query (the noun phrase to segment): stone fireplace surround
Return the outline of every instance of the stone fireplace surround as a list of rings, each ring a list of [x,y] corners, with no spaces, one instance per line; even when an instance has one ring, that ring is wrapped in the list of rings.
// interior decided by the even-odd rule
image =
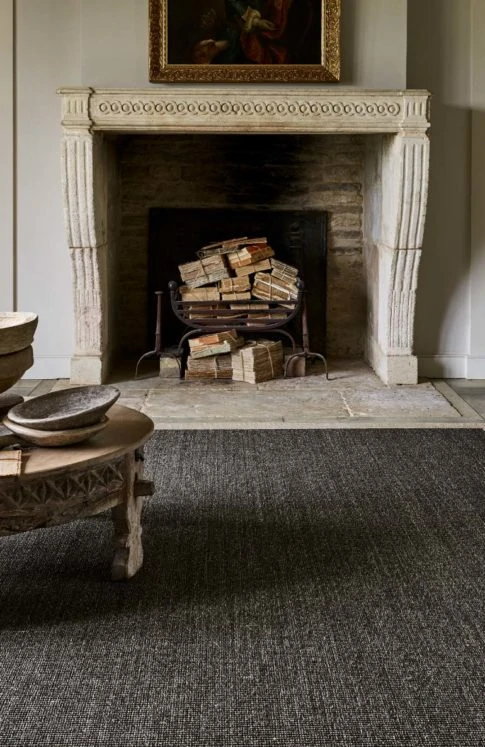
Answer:
[[[366,139],[364,190],[364,265],[367,306],[365,357],[384,382],[390,384],[412,384],[417,382],[417,360],[413,353],[415,297],[426,209],[429,162],[428,115],[429,94],[425,91],[368,91],[305,86],[277,89],[258,86],[224,88],[203,85],[195,87],[167,87],[145,90],[97,90],[90,88],[62,88],[62,180],[68,243],[72,261],[76,340],[70,380],[79,383],[101,383],[107,376],[113,344],[112,333],[116,288],[111,287],[119,221],[119,187],[113,134],[227,133],[238,134],[344,134],[374,135]]]

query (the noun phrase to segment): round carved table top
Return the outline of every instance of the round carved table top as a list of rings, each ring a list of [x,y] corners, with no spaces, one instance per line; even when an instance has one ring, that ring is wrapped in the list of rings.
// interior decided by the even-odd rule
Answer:
[[[109,420],[108,424],[102,431],[85,441],[76,445],[55,448],[35,447],[24,450],[20,479],[27,479],[45,476],[57,473],[98,464],[116,458],[134,450],[146,442],[154,429],[153,421],[145,415],[125,406],[115,405],[107,412]],[[8,477],[2,478],[0,480],[8,480],[13,479]]]

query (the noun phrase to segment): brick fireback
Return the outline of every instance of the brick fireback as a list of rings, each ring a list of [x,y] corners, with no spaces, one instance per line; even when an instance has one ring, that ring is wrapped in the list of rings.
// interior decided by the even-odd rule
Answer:
[[[364,141],[361,135],[178,135],[138,135],[122,137],[118,142],[121,198],[120,236],[115,269],[115,286],[122,302],[117,317],[119,354],[128,355],[143,352],[151,342],[139,334],[147,328],[147,275],[148,209],[152,207],[231,207],[254,209],[294,209],[325,210],[329,213],[328,236],[327,299],[327,355],[334,357],[362,357],[366,311],[364,298],[363,245],[363,218]]]

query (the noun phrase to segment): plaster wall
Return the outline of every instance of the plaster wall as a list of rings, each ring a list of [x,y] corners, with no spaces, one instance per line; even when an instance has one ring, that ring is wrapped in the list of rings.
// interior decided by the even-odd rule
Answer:
[[[5,310],[13,310],[15,305],[14,251],[15,241],[14,229],[15,223],[15,205],[14,201],[15,191],[14,111],[15,97],[14,82],[15,78],[14,59],[14,0],[5,0],[0,5],[0,100],[2,104],[0,108],[0,162],[2,166],[0,172],[0,307]]]
[[[485,378],[485,209],[485,83],[485,5],[482,0],[472,0],[471,79],[471,241],[470,272],[470,323],[469,354],[467,364],[467,378]]]
[[[60,173],[60,151],[61,131],[56,81],[66,78],[76,84],[81,84],[81,40],[80,33],[81,3],[76,0],[41,0],[16,0],[16,69],[16,145],[17,149],[16,192],[17,211],[16,218],[16,288],[18,309],[35,311],[39,316],[34,348],[35,365],[26,374],[32,378],[69,376],[69,363],[73,342],[73,310],[70,260],[67,248],[62,205]]]
[[[432,154],[430,198],[417,301],[416,344],[423,375],[485,376],[482,363],[485,323],[481,291],[485,284],[485,215],[483,208],[485,189],[485,147],[482,143],[485,110],[484,93],[485,60],[481,42],[483,38],[485,7],[481,0],[344,0],[342,23],[342,85],[370,88],[429,88],[432,92]],[[0,4],[0,144],[0,299],[2,308],[28,308],[39,312],[40,321],[35,344],[36,363],[29,373],[31,377],[68,376],[73,346],[73,328],[70,267],[65,235],[59,178],[60,103],[54,91],[61,85],[147,87],[147,2],[140,0],[6,0]]]
[[[2,283],[2,305],[5,305],[3,286],[13,287],[13,257],[17,251],[19,308],[28,307],[39,314],[40,320],[35,342],[35,363],[29,374],[32,378],[69,376],[69,362],[73,349],[73,328],[70,269],[60,194],[59,146],[60,142],[60,102],[54,93],[59,86],[86,85],[112,87],[148,87],[148,2],[140,0],[16,0],[17,12],[16,55],[17,65],[17,130],[18,158],[17,181],[18,208],[16,222],[18,234],[15,248],[7,220],[0,237],[7,255],[1,262],[6,269]],[[344,0],[342,23],[342,84],[370,88],[404,88],[406,79],[406,0]],[[8,87],[12,76],[2,67],[0,85]]]
[[[415,327],[415,347],[419,360],[420,375],[435,377],[466,377],[469,348],[470,312],[470,224],[471,80],[470,76],[471,0],[408,0],[408,87],[425,87],[431,91],[431,158],[428,206],[418,288]],[[477,348],[485,352],[485,340],[482,336]],[[482,0],[476,0],[476,6],[483,6]],[[483,203],[485,183],[481,186]]]

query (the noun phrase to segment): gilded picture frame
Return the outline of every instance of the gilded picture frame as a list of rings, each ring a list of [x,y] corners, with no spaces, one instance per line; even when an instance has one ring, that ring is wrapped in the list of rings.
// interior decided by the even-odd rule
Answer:
[[[235,83],[270,82],[274,83],[337,82],[340,76],[340,24],[341,0],[149,0],[150,39],[149,44],[149,76],[151,82],[204,83]]]

